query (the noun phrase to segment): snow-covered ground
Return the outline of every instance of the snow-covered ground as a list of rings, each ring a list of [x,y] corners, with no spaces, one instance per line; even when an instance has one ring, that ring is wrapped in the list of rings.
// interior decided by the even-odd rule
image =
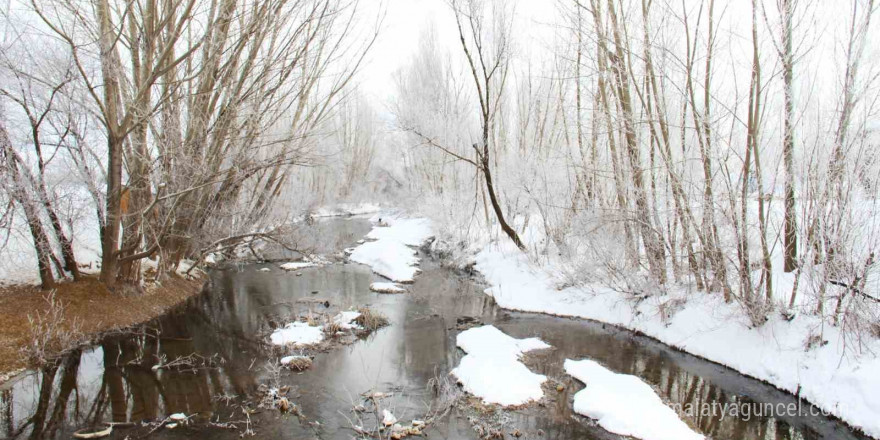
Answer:
[[[551,274],[562,271],[549,265],[537,267],[523,254],[505,242],[488,246],[476,255],[476,266],[491,286],[486,291],[502,307],[509,309],[591,319],[639,331],[671,346],[732,368],[744,374],[767,382],[792,393],[800,392],[800,396],[824,410],[875,437],[880,437],[880,359],[869,353],[858,356],[846,352],[839,329],[822,323],[819,318],[803,314],[790,321],[775,313],[762,327],[752,328],[737,305],[724,303],[720,295],[696,294],[689,297],[686,303],[679,301],[684,293],[650,297],[635,305],[621,294],[606,288],[569,287],[559,288],[563,283]],[[806,350],[806,335],[820,335],[830,343]],[[868,342],[873,353],[880,353],[880,345],[876,340]]]
[[[372,221],[377,224],[366,237],[369,240],[353,249],[349,257],[352,261],[370,266],[374,272],[392,281],[402,283],[412,283],[419,270],[417,266],[419,262],[414,247],[420,245],[431,236],[430,222],[425,219],[413,219],[375,216]]]
[[[533,350],[551,348],[538,338],[516,339],[502,332],[493,326],[488,325],[467,330],[457,335],[457,345],[467,353],[456,368],[451,373],[462,385],[465,391],[483,399],[486,403],[494,403],[506,406],[518,405],[541,399],[543,395],[542,384],[547,380],[546,376],[533,373],[519,360],[523,353]]]
[[[0,285],[7,284],[39,284],[40,280],[37,268],[37,260],[32,239],[22,219],[17,216],[12,227],[4,234],[0,230]],[[100,262],[101,248],[97,222],[86,218],[74,222],[73,234],[68,231],[68,236],[72,239],[73,249],[82,273],[98,273],[100,269]],[[60,256],[60,251],[55,253]]]
[[[615,373],[589,359],[577,361],[566,359],[564,366],[566,372],[586,384],[586,388],[575,394],[573,407],[574,411],[593,419],[607,431],[626,436],[630,436],[645,440],[699,440],[705,437],[692,431],[678,416],[673,409],[666,405],[650,386],[635,376]]]

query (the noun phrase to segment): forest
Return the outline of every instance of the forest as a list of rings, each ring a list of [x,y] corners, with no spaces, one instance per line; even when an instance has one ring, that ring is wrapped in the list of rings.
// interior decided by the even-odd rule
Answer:
[[[35,297],[82,283],[103,290],[101,301],[132,297],[230,262],[262,261],[261,248],[304,249],[302,226],[327,209],[375,205],[431,221],[430,253],[455,270],[480,272],[499,306],[507,309],[575,316],[635,329],[656,339],[806,398],[869,435],[880,435],[874,396],[841,410],[838,404],[859,390],[880,391],[878,379],[870,374],[880,347],[880,135],[880,33],[875,0],[557,0],[550,2],[487,0],[425,0],[433,13],[400,35],[400,0],[8,0],[0,15],[0,296],[23,289]],[[711,345],[732,343],[741,337],[761,347],[770,368]],[[849,391],[823,391],[822,381],[843,371],[853,379]],[[719,327],[725,331],[693,342],[692,336]],[[808,364],[823,373],[808,378],[800,368]]]

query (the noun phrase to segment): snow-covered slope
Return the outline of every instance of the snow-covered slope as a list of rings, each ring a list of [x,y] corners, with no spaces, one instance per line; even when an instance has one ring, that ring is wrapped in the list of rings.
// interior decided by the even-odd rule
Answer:
[[[724,303],[719,295],[691,295],[681,309],[664,321],[660,312],[663,303],[677,299],[675,294],[651,297],[634,306],[615,291],[600,288],[590,289],[579,287],[557,288],[558,282],[550,274],[552,267],[534,267],[525,255],[505,244],[500,250],[497,246],[484,248],[476,257],[476,266],[491,286],[486,291],[502,307],[515,310],[585,318],[617,325],[642,332],[667,344],[704,358],[730,367],[744,374],[767,382],[792,393],[800,392],[800,396],[822,409],[875,437],[880,437],[880,360],[870,353],[857,357],[843,351],[842,336],[837,328],[822,325],[821,321],[813,316],[801,315],[789,322],[777,314],[761,327],[752,328],[736,305]],[[817,335],[821,330],[829,344],[805,350],[805,335]],[[871,340],[873,353],[880,353],[880,344]]]

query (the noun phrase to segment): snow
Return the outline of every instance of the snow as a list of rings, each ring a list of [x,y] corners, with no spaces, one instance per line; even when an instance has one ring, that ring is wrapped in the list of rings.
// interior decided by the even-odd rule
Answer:
[[[370,290],[375,292],[382,293],[397,294],[406,292],[406,289],[403,288],[394,283],[386,282],[375,282],[370,284]]]
[[[361,204],[341,204],[335,207],[320,207],[315,209],[310,213],[311,217],[318,218],[330,217],[349,216],[370,214],[378,212],[382,209],[380,206],[372,203],[363,203]]]
[[[344,330],[348,330],[360,328],[357,324],[353,324],[352,321],[353,321],[361,316],[361,313],[356,311],[343,311],[336,315],[332,319],[333,323],[337,324],[340,328]]]
[[[387,409],[383,409],[383,418],[382,422],[384,426],[391,426],[397,423],[397,418]]]
[[[630,436],[646,440],[696,440],[705,438],[690,429],[677,415],[673,409],[664,404],[651,387],[636,376],[614,373],[592,360],[575,361],[568,359],[563,363],[566,372],[586,384],[586,388],[575,394],[573,408],[578,413],[596,420],[601,427],[608,431],[625,436]]]
[[[292,271],[314,266],[317,264],[310,262],[289,262],[281,265],[280,264],[280,268],[285,270]]]
[[[322,341],[324,336],[321,327],[313,327],[304,322],[293,322],[282,328],[277,329],[272,333],[270,337],[272,344],[277,345],[313,345]]]
[[[494,403],[506,406],[520,405],[543,398],[543,391],[541,385],[547,380],[546,376],[533,373],[519,360],[522,354],[528,351],[551,348],[538,338],[517,339],[505,334],[492,325],[472,328],[457,335],[457,345],[467,353],[456,368],[451,373],[463,387],[465,391],[483,399],[486,403]]]
[[[557,288],[562,283],[551,274],[561,270],[551,263],[536,268],[523,253],[505,243],[501,248],[494,246],[485,248],[476,255],[476,269],[481,272],[491,287],[485,290],[501,307],[514,310],[584,318],[616,325],[641,332],[666,344],[701,357],[730,367],[748,376],[762,380],[793,394],[800,390],[800,397],[875,437],[880,437],[880,391],[880,359],[867,352],[859,356],[844,351],[843,337],[838,328],[823,324],[819,318],[802,313],[789,322],[776,312],[762,327],[752,328],[737,305],[724,303],[720,295],[691,294],[678,312],[664,320],[660,311],[664,303],[684,298],[686,293],[673,291],[664,296],[651,296],[635,305],[613,290],[596,286]],[[816,335],[821,333],[829,344],[805,351],[805,335]],[[874,353],[880,353],[880,341],[867,341],[867,349]]]
[[[418,265],[419,260],[416,256],[416,250],[410,247],[420,245],[431,236],[430,221],[423,219],[382,218],[378,223],[389,225],[374,227],[366,238],[373,240],[362,244],[352,250],[349,260],[370,266],[374,272],[395,282],[406,283],[414,282],[415,275],[419,273]]]

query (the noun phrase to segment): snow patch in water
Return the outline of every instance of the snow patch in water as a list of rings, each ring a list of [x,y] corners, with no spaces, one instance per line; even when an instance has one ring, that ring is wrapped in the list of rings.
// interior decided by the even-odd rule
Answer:
[[[386,282],[375,282],[370,285],[370,290],[375,292],[382,293],[397,294],[402,293],[406,293],[406,289],[403,288],[394,283]]]
[[[292,271],[315,266],[315,263],[309,262],[291,262],[280,265],[281,269]]]
[[[324,337],[322,328],[309,326],[306,322],[293,322],[282,328],[276,329],[270,336],[271,342],[275,345],[313,345],[321,342]]]
[[[673,409],[666,405],[650,386],[636,376],[614,373],[592,360],[577,361],[566,359],[564,365],[565,370],[568,374],[585,383],[587,387],[575,394],[573,408],[575,412],[596,420],[601,427],[612,433],[639,438],[645,440],[699,440],[705,437],[694,432],[678,416]]]
[[[356,311],[343,311],[336,315],[332,320],[335,324],[339,325],[340,328],[344,330],[358,329],[361,327],[358,325],[353,323],[353,321],[361,316],[361,313]]]
[[[494,326],[488,325],[481,327],[475,327],[460,333],[457,337],[457,346],[468,353],[451,373],[463,387],[465,391],[483,399],[486,403],[494,403],[506,406],[520,405],[543,398],[543,391],[541,385],[547,380],[546,376],[533,373],[519,360],[523,353],[528,351],[551,348],[538,338],[516,339],[502,332]]]
[[[375,240],[361,244],[352,250],[349,257],[352,261],[370,266],[374,272],[395,282],[406,283],[414,283],[414,277],[420,272],[417,266],[419,262],[415,250],[410,247],[420,245],[431,236],[430,222],[425,219],[414,219],[382,218],[376,217],[375,222],[380,225],[386,224],[389,226],[377,226],[367,235],[368,239]]]

